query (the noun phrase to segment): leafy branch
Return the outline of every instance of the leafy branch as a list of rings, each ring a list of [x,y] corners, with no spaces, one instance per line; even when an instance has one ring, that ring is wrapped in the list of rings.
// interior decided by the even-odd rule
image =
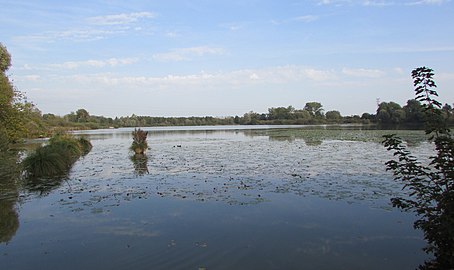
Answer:
[[[416,99],[422,103],[425,115],[426,132],[429,136],[429,141],[434,143],[436,155],[430,157],[430,163],[425,166],[414,156],[408,150],[400,138],[393,134],[384,136],[383,143],[387,150],[393,152],[395,159],[386,162],[387,170],[393,172],[395,180],[402,181],[405,189],[410,190],[409,197],[397,197],[391,199],[393,206],[406,210],[414,211],[419,218],[414,224],[414,228],[423,230],[425,238],[428,244],[424,250],[428,253],[433,254],[435,258],[422,264],[419,269],[454,269],[454,157],[454,142],[446,120],[443,116],[441,108],[442,104],[435,99],[438,95],[435,89],[437,85],[433,79],[434,74],[432,69],[425,67],[413,69],[412,74],[415,90]]]

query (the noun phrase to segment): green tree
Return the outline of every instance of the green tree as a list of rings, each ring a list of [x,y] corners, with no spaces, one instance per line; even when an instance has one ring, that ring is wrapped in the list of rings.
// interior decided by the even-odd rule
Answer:
[[[342,117],[339,111],[334,110],[326,112],[325,116],[327,120],[334,122],[337,122],[341,120],[342,118]]]
[[[11,56],[4,45],[0,43],[0,72],[3,73],[7,71],[11,65]]]
[[[5,73],[11,65],[11,58],[5,46],[0,43],[0,131],[4,132],[10,142],[15,142],[26,135],[26,131],[20,103],[22,96],[15,89],[8,77]]]
[[[278,120],[293,119],[294,117],[295,108],[291,106],[286,107],[288,108],[283,107],[271,108],[268,109],[268,119],[273,120]]]
[[[87,110],[83,109],[78,109],[76,112],[76,122],[82,122],[84,123],[89,121],[90,119],[90,115]]]
[[[409,196],[393,198],[392,202],[393,206],[406,210],[413,210],[418,216],[418,220],[414,223],[414,227],[423,231],[427,244],[425,251],[434,255],[434,259],[425,262],[419,269],[454,269],[454,139],[447,125],[446,119],[442,117],[441,104],[434,97],[439,96],[435,90],[436,85],[433,79],[434,74],[431,68],[421,67],[412,71],[416,96],[416,100],[421,101],[426,121],[426,132],[429,136],[429,141],[435,145],[435,154],[431,156],[429,164],[425,165],[409,152],[401,139],[393,135],[386,135],[383,143],[386,148],[394,153],[395,159],[386,162],[387,169],[393,172],[395,179],[403,182],[404,188],[410,191]]]
[[[322,104],[318,102],[307,102],[305,105],[304,110],[308,111],[312,116],[319,117],[324,117],[323,110],[324,112]]]
[[[405,122],[410,123],[423,123],[424,121],[424,113],[423,108],[418,100],[412,99],[407,101],[407,103],[403,108],[403,109],[405,113]]]
[[[405,113],[401,106],[398,104],[394,102],[383,102],[379,104],[379,105],[376,116],[378,121],[382,124],[398,124],[403,122],[405,118]]]

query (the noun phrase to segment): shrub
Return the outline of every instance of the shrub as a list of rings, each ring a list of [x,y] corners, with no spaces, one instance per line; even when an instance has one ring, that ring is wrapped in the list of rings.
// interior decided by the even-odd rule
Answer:
[[[435,258],[420,266],[420,269],[454,269],[454,140],[441,111],[441,104],[433,98],[438,95],[435,89],[436,85],[432,78],[434,74],[431,68],[421,67],[412,71],[417,101],[422,101],[426,122],[426,132],[429,136],[429,141],[434,143],[436,154],[430,157],[430,164],[424,165],[408,151],[402,140],[394,135],[386,135],[383,143],[388,150],[394,152],[395,159],[386,162],[387,170],[393,171],[396,180],[402,181],[405,188],[410,190],[410,196],[405,198],[399,197],[391,199],[393,206],[406,210],[412,210],[418,215],[418,219],[414,224],[415,228],[423,230],[425,238],[428,244],[424,250],[428,253],[433,254]]]
[[[130,148],[132,150],[137,154],[143,154],[147,148],[148,147],[147,140],[146,142],[148,133],[147,131],[144,131],[139,128],[140,129],[136,129],[132,132],[133,140],[132,144]]]
[[[47,177],[60,176],[66,174],[78,158],[83,154],[88,153],[91,149],[91,143],[87,140],[83,138],[77,139],[67,134],[57,134],[50,139],[48,144],[40,147],[34,152],[25,158],[22,164],[23,168],[28,176],[39,177]]]

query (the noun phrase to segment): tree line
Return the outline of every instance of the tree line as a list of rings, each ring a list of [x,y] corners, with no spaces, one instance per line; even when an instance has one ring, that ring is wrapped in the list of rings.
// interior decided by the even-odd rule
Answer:
[[[297,109],[293,106],[283,107],[275,107],[269,108],[267,113],[259,113],[251,111],[246,113],[241,116],[217,117],[208,116],[202,117],[160,117],[132,115],[112,118],[108,117],[91,115],[86,109],[80,109],[63,116],[59,116],[52,114],[45,114],[41,117],[44,125],[53,128],[60,127],[85,129],[130,127],[173,126],[193,126],[216,125],[297,125],[324,124],[374,124],[386,127],[392,126],[405,127],[418,127],[423,125],[425,118],[423,107],[419,101],[414,99],[409,99],[406,105],[402,106],[394,102],[382,102],[379,104],[375,114],[365,113],[361,115],[346,116],[342,116],[339,111],[333,110],[325,112],[321,103],[317,102],[307,102],[302,109]],[[451,105],[445,104],[442,108],[443,116],[449,124],[454,125],[454,110]]]

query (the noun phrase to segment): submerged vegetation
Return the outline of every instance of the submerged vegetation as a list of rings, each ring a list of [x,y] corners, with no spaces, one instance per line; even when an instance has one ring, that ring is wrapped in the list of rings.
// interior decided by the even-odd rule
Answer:
[[[67,134],[59,134],[54,136],[50,139],[48,144],[41,146],[23,160],[22,164],[24,170],[29,177],[52,177],[65,175],[81,155],[88,153],[91,149],[91,144],[87,139],[83,138],[77,139]]]
[[[426,261],[419,269],[454,269],[454,140],[443,112],[442,105],[434,97],[439,96],[435,90],[436,85],[433,79],[433,69],[421,67],[413,70],[412,75],[414,81],[416,100],[423,102],[422,118],[426,121],[426,132],[430,137],[430,141],[434,143],[436,152],[430,159],[429,164],[425,165],[407,150],[401,139],[394,135],[385,136],[384,144],[388,150],[393,152],[396,158],[387,162],[387,169],[393,172],[396,180],[403,181],[405,189],[410,190],[410,196],[393,198],[392,202],[393,206],[406,210],[414,211],[420,218],[414,223],[414,227],[423,231],[428,244],[424,251],[435,256],[434,260]]]

